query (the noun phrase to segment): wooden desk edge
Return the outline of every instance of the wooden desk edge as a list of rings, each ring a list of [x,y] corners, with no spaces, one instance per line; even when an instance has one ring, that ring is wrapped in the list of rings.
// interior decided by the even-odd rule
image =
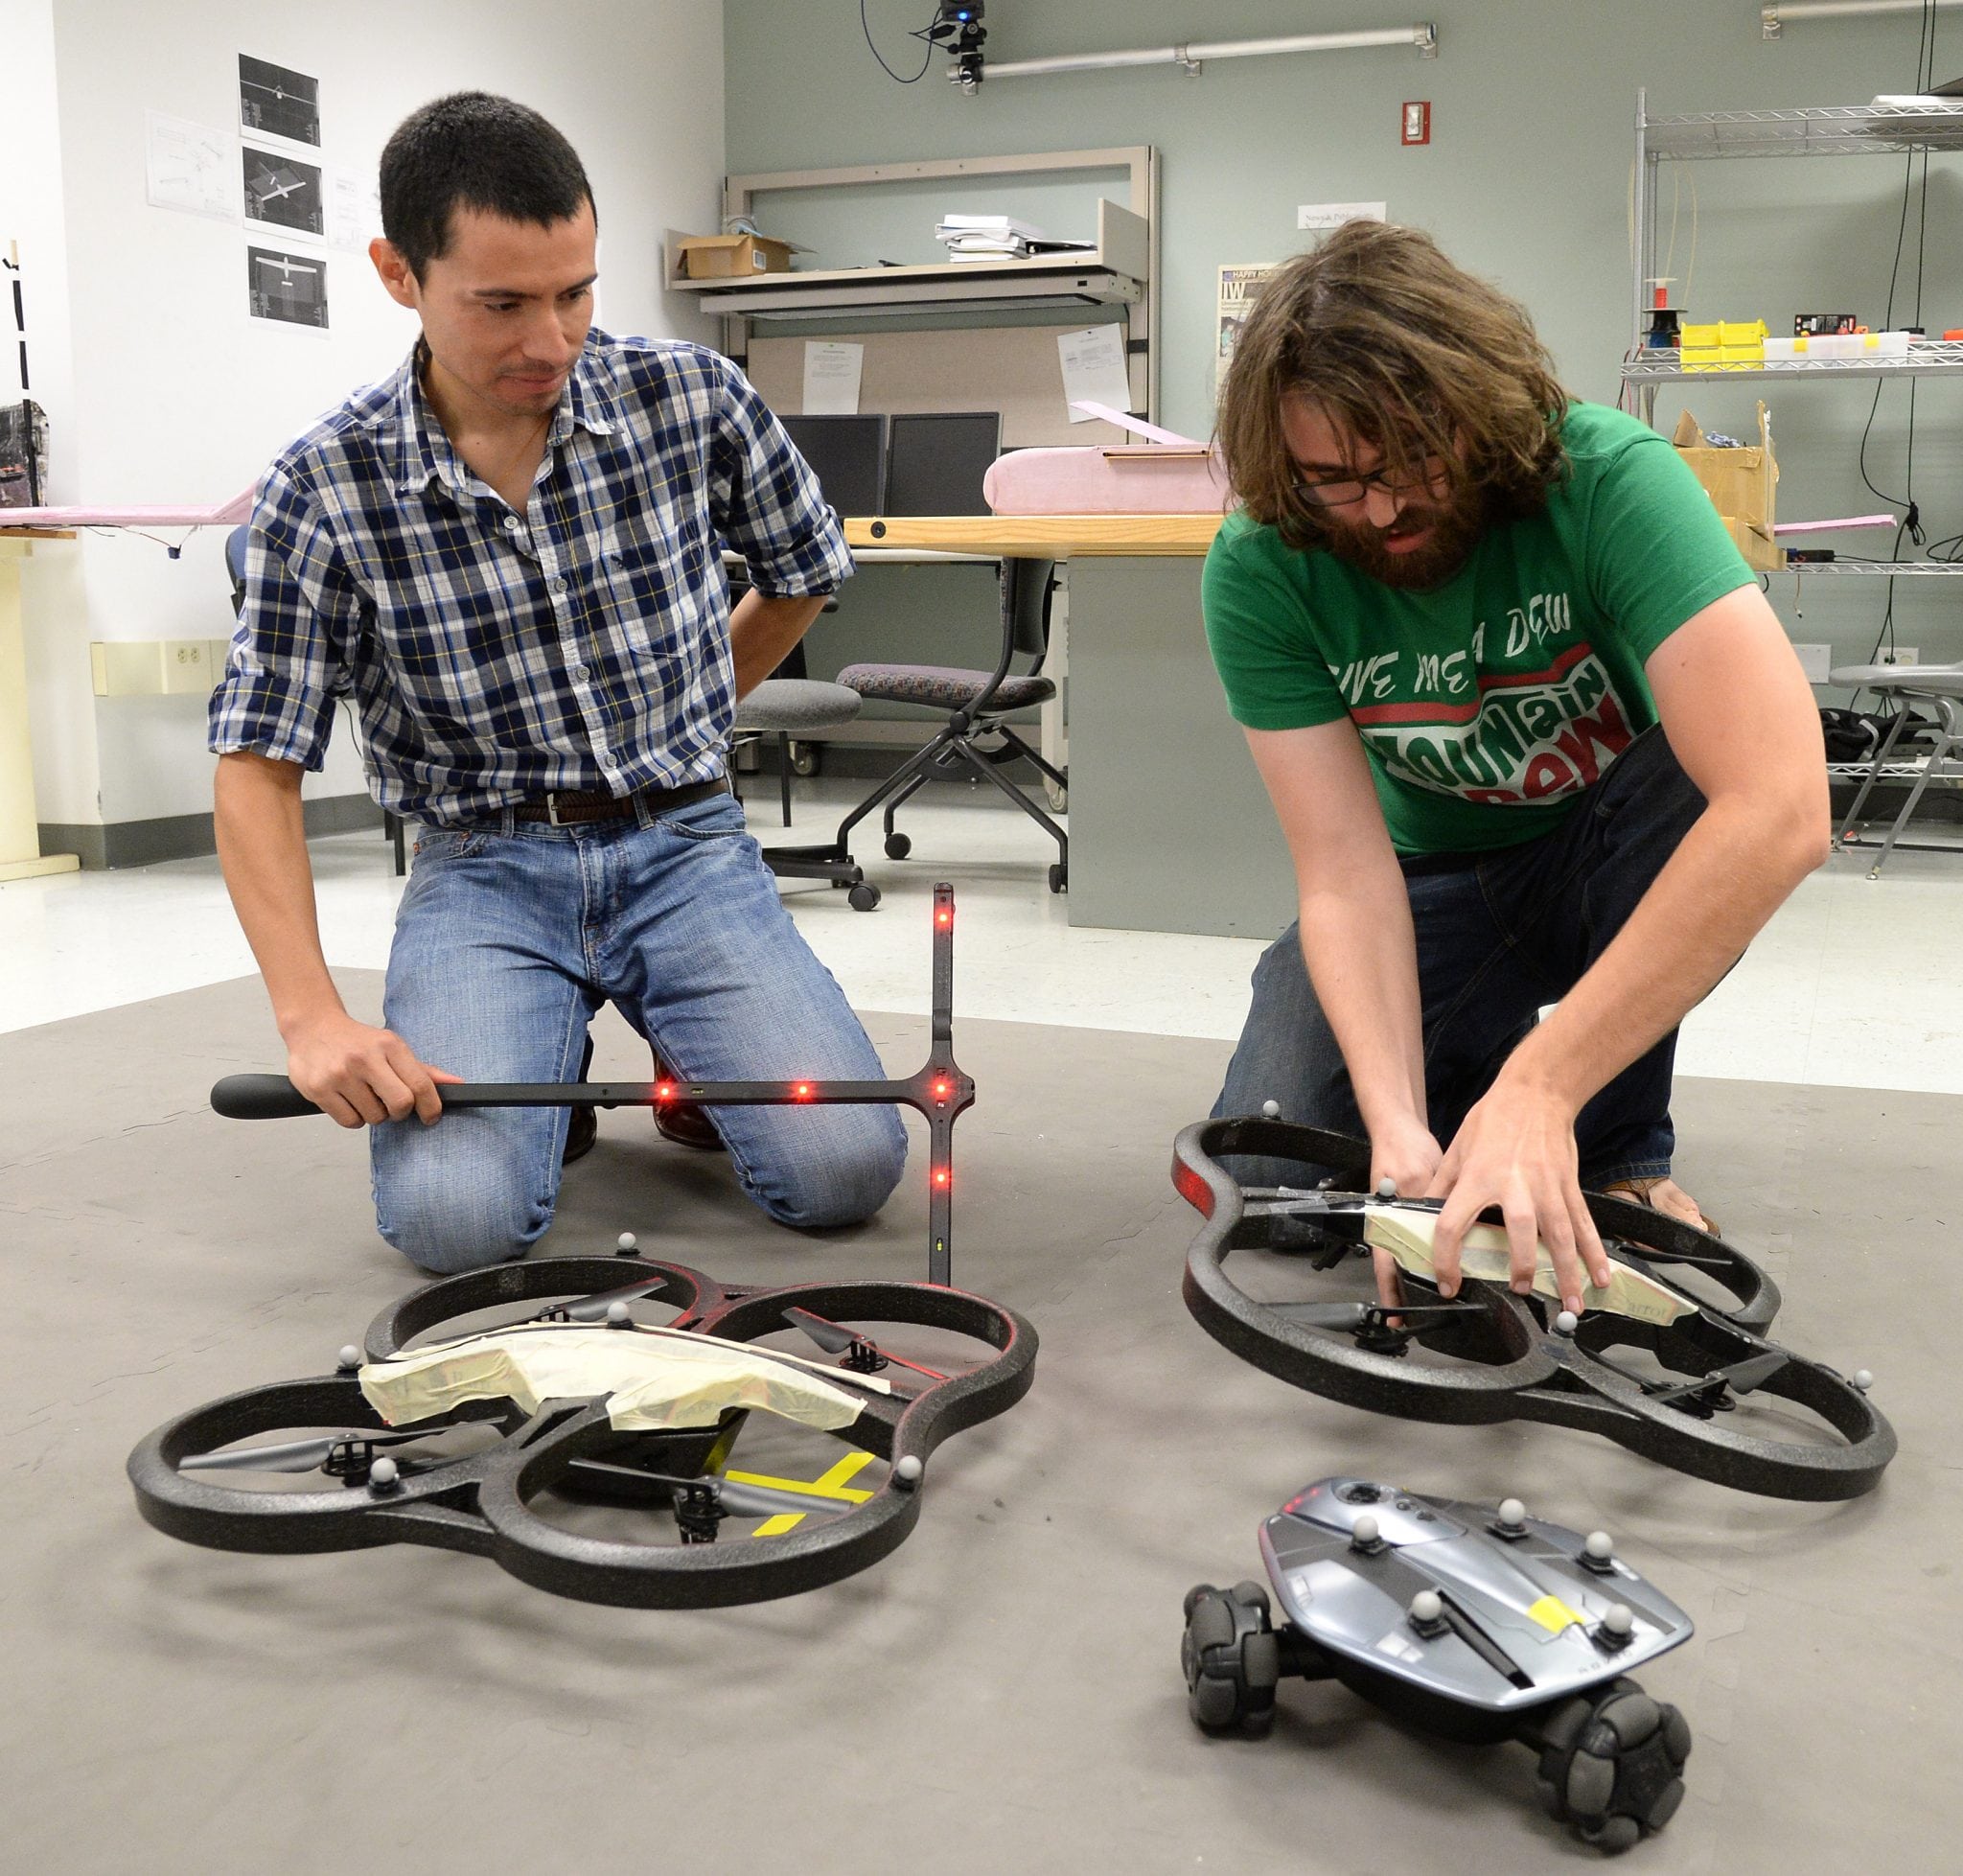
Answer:
[[[1205,555],[1224,517],[1217,514],[1099,514],[1096,515],[975,516],[845,519],[844,529],[848,544],[856,547],[913,548],[1060,559],[1097,555]]]
[[[0,540],[39,541],[72,540],[77,538],[77,530],[40,527],[10,527],[0,522]]]

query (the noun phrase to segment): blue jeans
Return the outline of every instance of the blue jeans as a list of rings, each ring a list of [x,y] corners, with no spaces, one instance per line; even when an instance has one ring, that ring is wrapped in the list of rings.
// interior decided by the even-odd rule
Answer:
[[[384,1020],[426,1061],[473,1080],[550,1082],[577,1078],[589,1019],[610,999],[683,1079],[882,1078],[886,1072],[837,984],[797,935],[735,800],[724,793],[659,816],[566,827],[505,819],[492,830],[424,831],[399,910],[386,982]],[[414,1119],[371,1128],[371,1163],[379,1231],[422,1268],[450,1274],[522,1255],[552,1221],[569,1109],[454,1110],[427,1128]],[[891,1106],[720,1107],[713,1113],[742,1189],[775,1221],[804,1228],[854,1222],[874,1213],[894,1189],[906,1164],[906,1132]]]
[[[1445,1147],[1545,1005],[1557,1002],[1602,955],[1704,808],[1704,799],[1677,763],[1660,729],[1643,731],[1551,834],[1441,871],[1404,863],[1416,939],[1428,1115],[1433,1136]],[[1295,924],[1257,962],[1252,1006],[1213,1114],[1255,1114],[1273,1099],[1286,1120],[1353,1134],[1364,1131],[1343,1058],[1308,980]],[[1674,1030],[1591,1098],[1576,1120],[1582,1183],[1592,1190],[1618,1179],[1668,1175],[1675,1144],[1670,1112]],[[1247,1183],[1299,1182],[1303,1168],[1240,1158],[1234,1170]]]

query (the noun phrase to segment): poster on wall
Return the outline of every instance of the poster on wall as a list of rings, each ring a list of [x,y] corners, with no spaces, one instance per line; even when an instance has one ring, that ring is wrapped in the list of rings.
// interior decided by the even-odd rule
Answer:
[[[1242,323],[1266,278],[1275,271],[1280,263],[1222,265],[1218,267],[1216,299],[1217,324],[1215,358],[1215,390],[1217,394],[1235,352]]]
[[[238,197],[234,186],[236,139],[229,132],[146,109],[146,200],[151,205],[235,222],[239,217]]]
[[[317,79],[269,62],[240,54],[240,121],[243,129],[319,149],[321,142]]]
[[[258,246],[247,246],[249,312],[252,317],[324,330],[329,326],[325,261],[320,255],[284,253]]]
[[[242,145],[242,162],[246,222],[323,239],[326,227],[322,168],[273,151]]]

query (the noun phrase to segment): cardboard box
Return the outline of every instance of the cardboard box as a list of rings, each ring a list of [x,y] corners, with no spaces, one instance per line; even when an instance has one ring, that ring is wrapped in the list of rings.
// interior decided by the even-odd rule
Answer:
[[[765,237],[743,234],[681,237],[676,243],[679,273],[689,279],[743,277],[757,273],[789,271],[793,244]]]
[[[1776,488],[1779,473],[1774,456],[1767,405],[1758,403],[1759,443],[1727,449],[1710,446],[1692,414],[1685,410],[1679,418],[1673,440],[1716,506],[1749,567],[1758,571],[1781,570],[1785,554],[1773,536]]]

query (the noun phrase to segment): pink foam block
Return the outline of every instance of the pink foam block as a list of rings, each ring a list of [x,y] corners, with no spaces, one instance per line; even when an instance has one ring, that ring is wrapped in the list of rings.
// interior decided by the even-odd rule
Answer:
[[[249,519],[255,489],[251,485],[221,504],[200,506],[164,505],[92,506],[84,504],[19,509],[0,508],[0,530],[14,528],[60,528],[236,525]]]
[[[1232,500],[1224,468],[1217,456],[1199,446],[1093,446],[1023,449],[999,457],[984,475],[984,495],[993,512],[1001,515],[1176,513],[1223,513]]]

